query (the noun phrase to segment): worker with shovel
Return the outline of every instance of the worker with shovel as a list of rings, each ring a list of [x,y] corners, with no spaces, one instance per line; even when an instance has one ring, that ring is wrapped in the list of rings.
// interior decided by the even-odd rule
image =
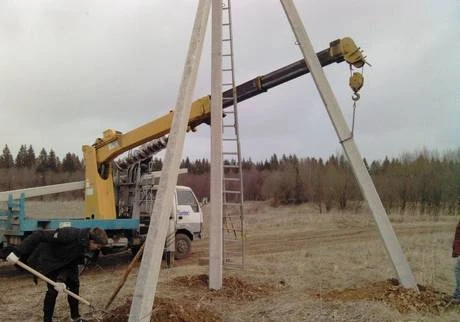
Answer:
[[[79,229],[70,227],[66,227],[51,231],[47,231],[43,230],[35,232],[23,240],[19,248],[13,251],[6,259],[24,268],[33,273],[37,276],[43,274],[41,278],[46,279],[48,288],[45,296],[43,309],[44,315],[44,322],[51,322],[58,293],[63,291],[68,294],[68,301],[70,309],[71,320],[75,322],[81,322],[86,320],[81,318],[79,311],[79,299],[85,301],[78,296],[79,292],[79,274],[78,265],[84,263],[85,253],[97,251],[108,242],[107,235],[104,230],[99,228],[89,229]],[[30,268],[23,264],[27,263]],[[38,270],[38,274],[34,273]]]

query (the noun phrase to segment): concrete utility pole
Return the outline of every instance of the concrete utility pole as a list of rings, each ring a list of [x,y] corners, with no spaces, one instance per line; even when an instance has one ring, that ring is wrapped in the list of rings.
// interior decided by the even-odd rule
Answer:
[[[172,207],[173,195],[177,181],[178,172],[180,164],[188,120],[191,108],[192,96],[194,90],[210,8],[211,0],[200,0],[198,6],[187,57],[179,90],[176,107],[174,113],[169,139],[164,159],[162,172],[160,178],[158,190],[152,213],[143,256],[136,284],[129,318],[130,322],[151,321],[152,309],[159,275],[161,260],[168,228],[169,217]]]
[[[211,182],[210,187],[211,209],[209,220],[209,288],[217,290],[222,288],[223,252],[222,227],[223,205],[223,167],[222,144],[222,44],[222,4],[221,0],[212,0],[212,38],[211,105]]]
[[[335,97],[322,69],[306,32],[303,24],[292,0],[281,0],[282,5],[304,56],[305,60],[331,120],[341,144],[351,164],[354,173],[362,192],[368,203],[387,251],[401,282],[404,287],[418,290],[417,284],[387,215],[370,176],[366,168],[343,115]]]

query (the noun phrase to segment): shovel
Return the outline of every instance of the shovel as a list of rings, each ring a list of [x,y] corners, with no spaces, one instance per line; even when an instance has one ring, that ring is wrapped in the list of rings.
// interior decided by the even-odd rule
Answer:
[[[13,264],[15,264],[21,267],[29,272],[35,276],[41,279],[55,287],[57,289],[61,289],[59,284],[64,284],[62,283],[58,283],[53,281],[37,271],[20,261],[18,257],[12,252],[6,258],[7,261]],[[90,303],[90,302],[76,294],[65,288],[61,290],[63,290],[64,294],[65,293],[79,301],[93,308],[93,307]]]

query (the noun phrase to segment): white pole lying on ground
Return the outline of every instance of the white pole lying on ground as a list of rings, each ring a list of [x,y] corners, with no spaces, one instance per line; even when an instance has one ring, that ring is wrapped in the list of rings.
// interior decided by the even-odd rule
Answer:
[[[7,201],[11,194],[13,199],[19,199],[24,192],[26,198],[64,192],[77,190],[81,190],[85,188],[85,181],[76,181],[78,182],[73,182],[58,184],[36,187],[0,192],[0,201]]]
[[[11,263],[19,266],[31,273],[37,277],[52,285],[52,286],[56,288],[59,284],[64,284],[62,283],[58,283],[53,281],[44,275],[32,268],[20,261],[18,257],[13,253],[11,253],[7,256],[6,260]],[[91,307],[93,306],[90,303],[90,302],[76,294],[67,289],[63,289],[63,292],[83,303]]]

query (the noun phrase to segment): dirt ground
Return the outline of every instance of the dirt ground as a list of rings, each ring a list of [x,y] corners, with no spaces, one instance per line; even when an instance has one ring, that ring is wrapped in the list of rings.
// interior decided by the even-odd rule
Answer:
[[[273,208],[264,203],[246,203],[245,208],[246,240],[246,257],[244,270],[224,268],[223,287],[217,291],[208,289],[208,267],[199,260],[208,255],[208,238],[193,243],[193,253],[190,258],[176,262],[174,268],[162,268],[152,311],[152,321],[187,321],[191,322],[212,321],[460,321],[460,307],[450,303],[449,298],[454,286],[453,261],[450,256],[451,242],[457,219],[452,216],[431,216],[412,213],[389,215],[419,286],[419,293],[401,287],[368,209],[361,209],[351,212],[319,214],[313,206],[305,205]],[[121,291],[108,309],[104,308],[132,258],[129,253],[101,257],[97,264],[90,267],[81,277],[81,296],[91,301],[97,310],[81,305],[83,316],[93,321],[128,321],[131,299],[135,286],[139,264],[135,267]],[[45,284],[34,285],[31,278],[5,263],[0,263],[0,321],[40,321]],[[68,309],[65,297],[60,295],[56,309],[56,321],[68,321]]]

